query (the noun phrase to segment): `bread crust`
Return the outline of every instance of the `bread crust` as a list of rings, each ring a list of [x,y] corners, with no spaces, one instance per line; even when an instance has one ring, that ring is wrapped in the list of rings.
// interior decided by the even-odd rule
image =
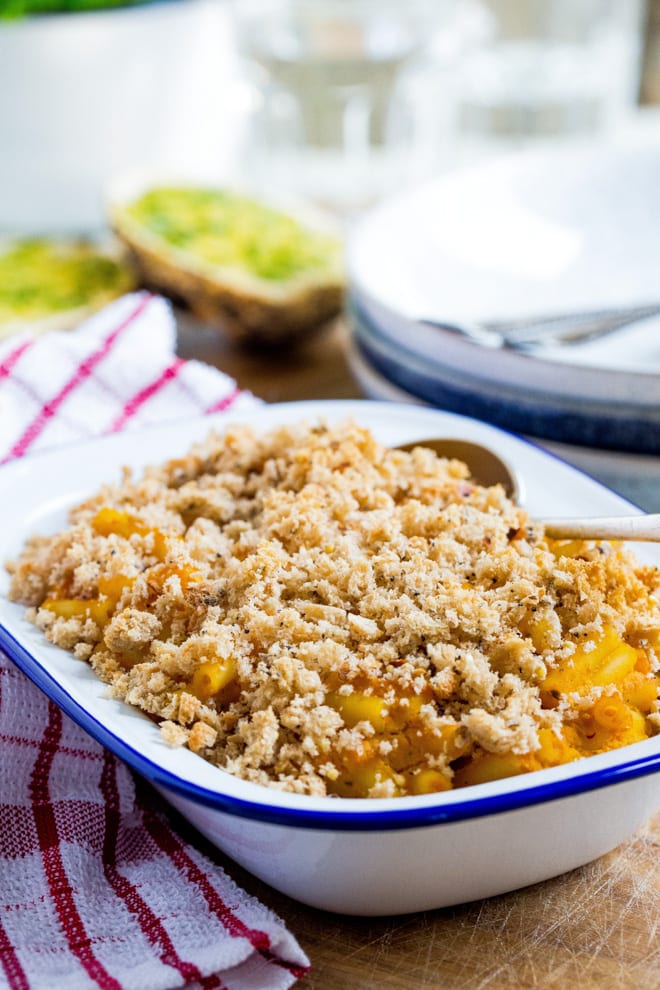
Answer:
[[[324,273],[287,285],[271,285],[253,276],[229,275],[221,269],[210,266],[181,251],[164,247],[156,239],[142,233],[139,228],[116,211],[112,217],[113,228],[128,250],[135,266],[147,285],[181,301],[199,318],[215,326],[235,342],[272,346],[301,340],[340,312],[343,302],[343,279],[335,272]]]

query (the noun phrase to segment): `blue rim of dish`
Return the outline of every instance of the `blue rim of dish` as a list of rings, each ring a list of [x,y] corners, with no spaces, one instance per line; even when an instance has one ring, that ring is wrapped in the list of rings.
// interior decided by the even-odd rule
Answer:
[[[92,737],[151,783],[197,803],[238,817],[292,827],[338,831],[385,831],[451,823],[514,811],[633,780],[660,771],[660,752],[647,754],[611,767],[586,772],[562,780],[523,787],[521,791],[466,799],[446,806],[438,805],[411,807],[402,804],[400,808],[380,810],[375,806],[368,812],[341,809],[342,799],[335,799],[338,803],[336,810],[276,807],[277,791],[269,791],[267,802],[252,801],[205,788],[190,782],[155,763],[116,735],[75,700],[6,627],[0,624],[0,646],[16,664],[43,692]]]
[[[562,410],[531,401],[521,394],[513,399],[499,395],[489,395],[468,379],[458,384],[459,376],[451,369],[445,369],[433,361],[425,361],[404,346],[384,337],[353,297],[347,307],[353,323],[355,343],[360,353],[389,381],[415,396],[441,408],[474,418],[513,432],[521,431],[539,438],[581,446],[634,454],[656,455],[660,453],[658,423],[638,417],[620,418],[592,412],[587,414],[576,409]],[[435,374],[428,372],[431,367],[437,370]]]

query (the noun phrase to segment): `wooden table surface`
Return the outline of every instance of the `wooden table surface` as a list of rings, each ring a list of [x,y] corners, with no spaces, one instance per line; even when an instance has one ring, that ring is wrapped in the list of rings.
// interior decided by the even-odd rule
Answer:
[[[276,349],[267,352],[237,348],[221,337],[215,329],[202,326],[179,314],[179,355],[185,358],[193,357],[220,368],[237,380],[238,384],[269,402],[289,401],[308,399],[345,399],[361,397],[362,393],[351,375],[345,356],[345,343],[348,331],[343,321],[338,320],[326,327],[303,346],[293,349]]]
[[[660,815],[627,843],[598,861],[556,879],[514,893],[459,907],[385,919],[363,919],[334,915],[305,907],[258,881],[230,861],[220,860],[233,878],[282,917],[311,959],[312,971],[298,985],[303,990],[523,990],[660,990]],[[344,351],[346,328],[340,321],[294,353],[264,353],[236,350],[213,331],[182,320],[178,353],[218,366],[238,380],[240,385],[269,401],[359,397],[361,393],[348,368]]]

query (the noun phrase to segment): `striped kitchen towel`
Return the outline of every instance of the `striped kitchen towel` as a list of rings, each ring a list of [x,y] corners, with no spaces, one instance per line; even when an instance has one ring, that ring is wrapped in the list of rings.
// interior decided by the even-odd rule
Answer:
[[[285,990],[308,970],[307,958],[281,920],[236,886],[223,870],[177,833],[152,790],[66,717],[0,653],[0,985],[16,990],[169,990],[176,987],[237,990]],[[232,379],[208,366],[174,357],[175,327],[169,304],[159,298],[139,293],[117,301],[74,332],[12,338],[0,346],[0,460],[7,461],[63,442],[195,414],[254,405],[257,399],[238,390]]]
[[[61,443],[198,414],[256,405],[257,400],[222,372],[196,361],[185,361],[175,356],[176,326],[168,301],[145,293],[127,295],[102,310],[74,332],[56,332],[36,337],[27,333],[0,343],[0,463]]]

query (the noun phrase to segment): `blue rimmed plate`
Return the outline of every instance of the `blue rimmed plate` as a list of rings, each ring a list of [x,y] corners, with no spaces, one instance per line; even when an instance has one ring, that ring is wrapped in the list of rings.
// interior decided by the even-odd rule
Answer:
[[[443,363],[442,358],[429,355],[423,356],[409,345],[404,333],[397,341],[371,317],[358,298],[349,299],[349,317],[357,347],[371,364],[392,384],[427,403],[454,412],[475,417],[507,429],[528,434],[537,438],[616,451],[655,455],[660,454],[660,404],[641,406],[631,401],[614,401],[604,393],[601,399],[588,401],[582,396],[560,396],[554,391],[527,388],[524,380],[514,386],[488,377],[488,363],[476,362],[469,368],[458,368],[452,363]]]
[[[446,374],[471,380],[477,391],[511,393],[531,404],[577,407],[595,419],[608,404],[613,423],[635,412],[640,423],[657,415],[660,392],[660,318],[640,323],[598,341],[562,347],[548,345],[528,354],[489,346],[426,324],[425,320],[454,323],[509,319],[660,302],[655,261],[660,249],[660,195],[657,177],[660,161],[660,141],[619,146],[606,145],[519,153],[440,178],[379,205],[353,225],[349,236],[347,269],[350,294],[387,343],[404,348],[419,360],[442,366]],[[652,438],[622,423],[620,449],[660,451],[660,432],[656,426]]]

